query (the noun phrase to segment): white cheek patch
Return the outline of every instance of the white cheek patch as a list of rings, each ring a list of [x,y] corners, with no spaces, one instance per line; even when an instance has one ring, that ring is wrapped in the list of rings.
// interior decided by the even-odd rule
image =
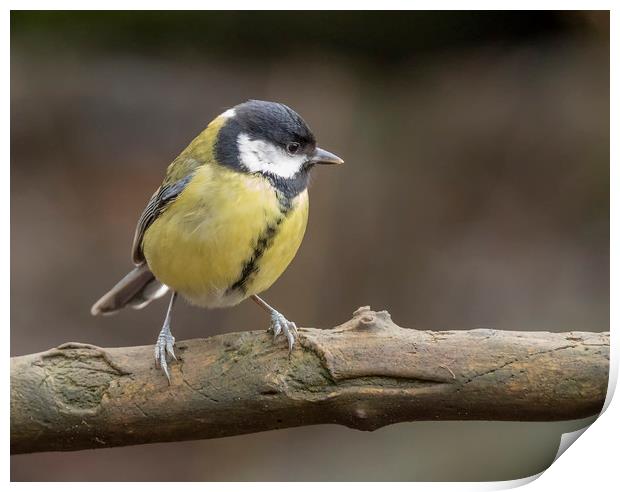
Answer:
[[[237,140],[240,162],[249,172],[260,172],[267,173],[284,178],[291,178],[300,171],[306,159],[305,155],[298,155],[292,156],[288,154],[283,150],[268,142],[259,139],[253,140],[246,134],[240,133]]]

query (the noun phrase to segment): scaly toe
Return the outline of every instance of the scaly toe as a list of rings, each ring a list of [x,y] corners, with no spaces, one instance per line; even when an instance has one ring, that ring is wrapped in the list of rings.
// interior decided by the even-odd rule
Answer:
[[[296,324],[293,322],[288,322],[288,328],[289,328],[286,333],[286,334],[288,341],[289,349],[289,353],[292,351],[293,347],[298,335]]]
[[[298,336],[298,330],[295,322],[290,322],[291,327],[296,339]]]
[[[169,334],[160,333],[154,349],[155,362],[157,367],[160,367],[170,382],[170,376],[168,368],[168,362],[169,358],[177,360],[173,349],[175,341],[175,337]]]
[[[271,324],[268,330],[273,332],[273,334],[274,342],[277,337],[282,331],[283,325],[283,317],[280,315],[273,315]]]
[[[175,339],[174,337],[170,337],[166,342],[165,349],[167,354],[171,356],[172,359],[177,360],[176,356],[174,352],[174,347]]]
[[[170,383],[170,375],[168,369],[168,365],[166,361],[165,356],[161,361],[161,368],[165,374],[167,378],[169,383]]]
[[[295,323],[287,320],[284,316],[279,313],[274,313],[272,316],[272,321],[269,331],[273,331],[274,341],[280,333],[284,334],[287,340],[289,349],[289,353],[291,352],[298,334],[297,328]]]

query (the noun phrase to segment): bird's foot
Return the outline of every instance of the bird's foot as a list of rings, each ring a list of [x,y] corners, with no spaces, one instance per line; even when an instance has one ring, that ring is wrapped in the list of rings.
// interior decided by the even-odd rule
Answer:
[[[294,344],[298,336],[298,333],[296,324],[286,319],[282,314],[275,310],[273,310],[271,314],[271,324],[268,330],[269,331],[273,332],[274,341],[280,333],[283,333],[287,338],[289,349],[289,353],[291,352]]]
[[[175,338],[170,331],[164,328],[160,333],[156,342],[154,352],[156,366],[161,368],[170,382],[170,377],[168,369],[168,362],[173,359],[176,360],[173,348],[175,343]]]

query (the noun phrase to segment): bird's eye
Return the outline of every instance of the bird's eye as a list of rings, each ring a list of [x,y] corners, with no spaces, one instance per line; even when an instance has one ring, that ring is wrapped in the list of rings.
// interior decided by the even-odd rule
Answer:
[[[286,148],[288,153],[293,155],[297,153],[299,150],[301,146],[300,145],[298,142],[291,142],[287,144]]]

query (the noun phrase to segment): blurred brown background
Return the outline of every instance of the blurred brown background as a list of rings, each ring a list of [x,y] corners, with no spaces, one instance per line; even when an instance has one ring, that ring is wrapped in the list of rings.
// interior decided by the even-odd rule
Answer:
[[[311,189],[311,214],[306,238],[295,261],[265,297],[302,326],[330,327],[343,321],[361,304],[389,310],[399,325],[424,329],[609,330],[609,20],[607,12],[476,13],[426,12],[388,13],[250,12],[13,12],[11,18],[11,354],[38,352],[72,339],[104,346],[153,344],[163,320],[165,301],[111,318],[91,318],[89,306],[130,268],[129,251],[135,223],[168,164],[217,113],[248,98],[275,100],[291,105],[310,123],[321,145],[346,158],[340,169],[316,169]],[[499,480],[519,478],[539,472],[553,460],[561,433],[577,429],[589,421],[548,423],[444,422],[398,424],[369,434],[334,426],[299,428],[222,439],[59,454],[52,453],[12,457],[12,480]],[[178,339],[267,327],[267,318],[250,302],[229,310],[205,311],[180,304],[172,328]]]

